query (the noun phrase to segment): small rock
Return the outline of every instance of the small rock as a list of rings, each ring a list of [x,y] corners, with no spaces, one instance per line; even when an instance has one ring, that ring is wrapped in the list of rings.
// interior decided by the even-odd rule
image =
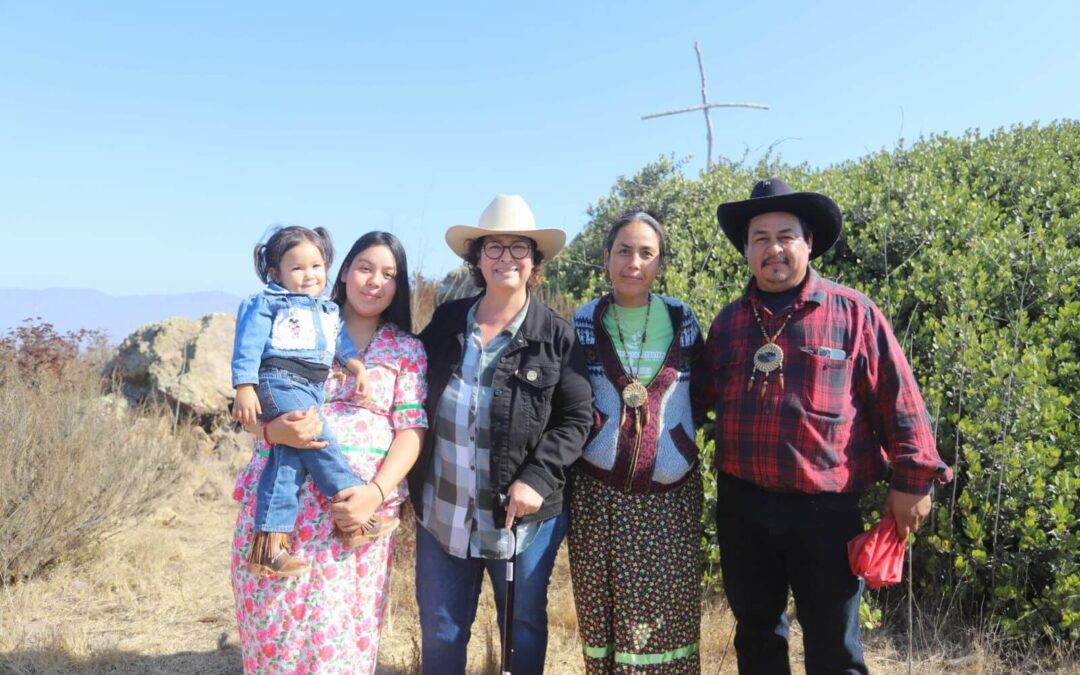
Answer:
[[[224,493],[220,486],[211,478],[208,478],[194,491],[193,496],[199,501],[210,501],[217,500],[223,497]]]
[[[155,513],[153,520],[154,523],[160,526],[169,526],[179,517],[177,513],[168,507],[164,507]]]
[[[198,455],[203,456],[209,456],[214,452],[215,442],[213,438],[201,426],[192,426],[190,431],[194,438],[194,441]]]
[[[98,398],[105,412],[112,414],[117,419],[123,420],[130,410],[131,406],[129,401],[124,395],[115,393],[109,393]]]
[[[214,454],[218,459],[229,460],[238,453],[243,453],[250,457],[252,450],[253,436],[242,430],[235,430],[225,427],[214,431],[211,437],[215,441]]]

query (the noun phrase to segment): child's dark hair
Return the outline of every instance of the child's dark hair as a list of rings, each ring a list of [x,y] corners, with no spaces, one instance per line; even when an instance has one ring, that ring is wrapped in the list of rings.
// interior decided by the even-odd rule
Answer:
[[[391,233],[380,231],[372,231],[361,236],[354,244],[345,257],[334,281],[331,298],[343,311],[347,302],[347,289],[342,277],[350,268],[356,256],[374,246],[384,246],[389,249],[395,260],[396,272],[396,290],[390,304],[383,313],[382,319],[395,324],[402,331],[412,333],[411,293],[406,254],[400,240]]]
[[[268,283],[273,280],[270,273],[271,269],[278,270],[281,259],[288,250],[301,243],[308,242],[316,246],[323,256],[325,268],[329,269],[333,260],[333,247],[329,233],[325,228],[317,227],[313,229],[297,226],[283,226],[276,230],[265,243],[258,243],[254,250],[254,260],[256,273],[263,283]]]

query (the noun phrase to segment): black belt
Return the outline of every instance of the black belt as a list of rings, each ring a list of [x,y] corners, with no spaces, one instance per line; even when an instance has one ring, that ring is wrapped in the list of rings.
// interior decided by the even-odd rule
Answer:
[[[796,490],[774,487],[764,487],[722,471],[717,471],[716,476],[718,485],[723,483],[730,487],[738,489],[761,492],[787,499],[828,502],[841,504],[845,503],[857,506],[861,497],[861,492],[829,492],[809,493]]]
[[[329,366],[298,361],[280,357],[270,357],[263,359],[260,365],[260,370],[268,368],[279,368],[290,372],[319,385],[326,380],[330,370]]]

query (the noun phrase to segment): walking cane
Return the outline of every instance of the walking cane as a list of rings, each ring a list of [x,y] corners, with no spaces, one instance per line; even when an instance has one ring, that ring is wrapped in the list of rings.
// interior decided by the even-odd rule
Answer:
[[[501,675],[511,675],[513,655],[512,633],[514,610],[515,588],[515,567],[517,552],[517,539],[519,519],[515,518],[508,532],[509,536],[509,553],[506,564],[506,593],[504,605],[501,663],[499,671]],[[501,506],[506,507],[509,502],[509,494],[499,494],[498,499]]]
[[[504,607],[504,621],[502,639],[502,651],[500,673],[504,675],[511,675],[513,656],[513,644],[512,635],[515,593],[515,566],[517,554],[517,530],[518,522],[516,518],[509,532],[509,555],[506,565],[506,593]]]

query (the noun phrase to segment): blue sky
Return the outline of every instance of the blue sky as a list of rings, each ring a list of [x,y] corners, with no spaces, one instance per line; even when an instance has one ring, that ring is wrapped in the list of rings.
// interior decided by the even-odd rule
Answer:
[[[540,224],[580,232],[588,204],[607,193],[613,181],[663,154],[693,155],[688,172],[704,166],[704,125],[701,113],[641,121],[641,114],[697,104],[700,96],[693,42],[702,42],[712,100],[762,102],[770,111],[720,110],[713,113],[718,155],[756,157],[775,140],[785,160],[824,166],[926,134],[1051,120],[1080,115],[1080,57],[1074,45],[1080,5],[1066,2],[773,2],[765,9],[747,2],[494,3],[72,2],[0,0],[0,228],[4,249],[0,288],[86,287],[118,295],[219,290],[245,295],[257,289],[249,252],[269,224],[280,222],[329,228],[342,252],[365,230],[390,229],[403,239],[413,267],[435,276],[456,264],[442,239],[448,225],[473,222],[497,192],[520,193],[530,202]]]

